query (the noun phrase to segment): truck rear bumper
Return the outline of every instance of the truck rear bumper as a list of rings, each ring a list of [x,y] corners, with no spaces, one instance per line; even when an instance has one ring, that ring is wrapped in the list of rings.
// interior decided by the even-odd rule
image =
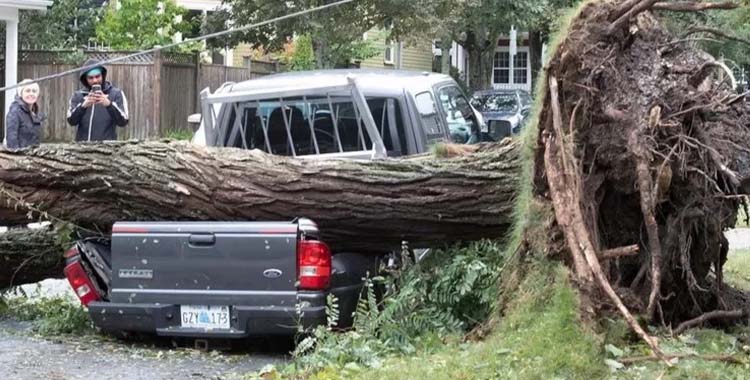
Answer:
[[[221,338],[228,339],[264,335],[293,335],[299,331],[300,326],[304,329],[326,324],[325,292],[311,292],[297,295],[299,307],[294,307],[230,305],[230,329],[185,328],[181,326],[180,313],[180,305],[151,303],[143,304],[93,302],[88,305],[90,315],[95,325],[104,331],[112,333],[129,332],[151,333],[164,336],[204,338]]]

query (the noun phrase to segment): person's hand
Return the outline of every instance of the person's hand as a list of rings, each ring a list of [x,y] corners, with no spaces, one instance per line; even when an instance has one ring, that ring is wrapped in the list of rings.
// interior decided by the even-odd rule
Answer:
[[[82,107],[84,108],[88,108],[97,103],[97,95],[92,93],[84,98],[84,102],[82,103]]]
[[[97,94],[97,103],[105,107],[107,107],[111,105],[111,101],[109,99],[108,95],[102,93],[98,93],[100,94]]]

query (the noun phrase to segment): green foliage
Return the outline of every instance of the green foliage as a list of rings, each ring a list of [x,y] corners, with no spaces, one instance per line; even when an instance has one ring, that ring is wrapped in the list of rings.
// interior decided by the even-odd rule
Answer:
[[[79,304],[67,298],[62,297],[31,299],[24,297],[5,299],[0,308],[0,314],[9,317],[25,321],[32,321],[36,332],[43,335],[52,335],[81,333],[93,328],[91,322],[85,309]]]
[[[172,42],[172,36],[176,33],[185,33],[191,30],[191,25],[183,19],[188,15],[186,9],[176,5],[175,0],[120,0],[117,7],[108,8],[96,29],[97,40],[114,49],[125,50],[133,50],[148,49],[158,45],[165,45]],[[181,50],[191,50],[193,46],[183,46]]]
[[[442,335],[465,332],[486,320],[490,315],[497,293],[496,283],[504,262],[504,255],[501,245],[494,241],[478,241],[465,246],[459,246],[434,252],[424,260],[407,271],[389,286],[390,296],[385,298],[381,319],[383,324],[380,336],[385,340],[406,348],[411,338],[430,332]]]
[[[181,129],[173,129],[165,132],[164,137],[165,139],[174,140],[189,141],[194,137],[194,132],[189,130]]]
[[[567,278],[567,272],[560,263],[539,262],[533,263],[529,275],[519,284],[517,296],[498,329],[486,341],[463,343],[455,340],[437,344],[432,340],[432,345],[424,345],[415,352],[409,355],[387,357],[368,367],[358,363],[332,364],[313,371],[305,371],[289,374],[289,378],[332,379],[428,379],[432,380],[481,379],[603,379],[608,374],[600,344],[591,333],[582,329],[579,320],[577,296]]]
[[[72,49],[84,46],[95,36],[95,25],[101,13],[101,6],[94,6],[95,0],[55,0],[52,6],[45,12],[26,10],[21,10],[19,14],[19,46],[22,48],[54,50]],[[4,35],[5,23],[0,23],[0,35]],[[5,40],[3,37],[0,41],[0,47],[4,48]]]
[[[312,44],[312,40],[310,36],[306,34],[299,37],[294,41],[294,47],[295,45],[294,53],[291,58],[289,63],[292,71],[301,71],[314,69],[315,65],[315,59]]]
[[[739,8],[732,10],[723,10],[687,13],[667,12],[661,12],[665,23],[675,35],[680,36],[692,27],[706,27],[719,30],[724,33],[735,36],[746,41],[750,39],[750,1],[742,0]],[[748,80],[747,75],[750,70],[750,45],[711,34],[696,33],[691,34],[690,38],[695,38],[700,47],[718,59],[724,59],[733,70],[740,74],[744,71]],[[741,74],[736,80],[742,80]]]
[[[368,42],[363,40],[363,34],[374,28],[382,28],[387,20],[410,20],[414,15],[410,12],[417,9],[418,3],[411,0],[362,0],[310,14],[298,18],[286,20],[223,38],[214,39],[208,42],[211,47],[233,46],[241,42],[249,43],[256,47],[262,47],[270,51],[278,51],[296,36],[309,35],[315,56],[316,68],[347,67],[353,60],[369,58],[377,51]],[[266,0],[227,0],[226,3],[232,11],[222,11],[214,13],[203,25],[203,32],[208,33],[226,29],[231,26],[240,27],[322,5],[331,2],[319,0],[292,0],[288,1]],[[394,30],[399,22],[394,22]]]
[[[345,333],[335,333],[331,322],[327,328],[320,327],[311,332],[298,346],[295,352],[295,365],[307,372],[316,372],[328,367],[369,368],[379,368],[386,357],[396,354],[412,354],[418,350],[433,347],[435,343],[466,332],[489,317],[496,295],[496,284],[503,261],[502,250],[498,242],[482,241],[437,251],[418,264],[412,264],[399,273],[387,278],[377,277],[366,280],[362,295],[355,312],[353,330]],[[377,302],[376,287],[383,287],[386,292],[381,303]],[[329,302],[329,314],[336,313],[336,302]]]

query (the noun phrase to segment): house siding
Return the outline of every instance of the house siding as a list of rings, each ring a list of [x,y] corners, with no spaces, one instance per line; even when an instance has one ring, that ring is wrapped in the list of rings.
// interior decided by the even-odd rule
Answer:
[[[236,67],[242,67],[244,64],[244,58],[248,56],[252,56],[253,50],[250,44],[241,43],[234,48],[234,53],[232,65]]]
[[[432,41],[426,39],[420,41],[412,46],[407,45],[403,45],[402,56],[402,69],[406,70],[427,71],[432,71],[433,64]]]
[[[379,29],[374,29],[367,32],[367,41],[370,41],[372,45],[378,47],[378,54],[375,55],[362,61],[360,65],[361,68],[395,68],[395,64],[385,64],[385,51],[386,31]],[[394,62],[397,62],[397,57],[394,57]]]
[[[361,68],[398,69],[424,71],[431,71],[433,58],[432,47],[432,42],[428,39],[421,40],[415,43],[407,44],[395,44],[393,64],[385,63],[386,32],[381,29],[373,29],[367,33],[367,40],[372,42],[373,46],[378,47],[378,54],[362,61],[360,65]]]

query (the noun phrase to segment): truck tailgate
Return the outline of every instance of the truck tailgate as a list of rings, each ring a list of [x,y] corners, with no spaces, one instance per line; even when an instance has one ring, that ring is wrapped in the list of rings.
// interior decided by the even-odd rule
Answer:
[[[297,264],[296,257],[298,225],[290,222],[151,222],[142,223],[122,222],[114,224],[112,238],[112,284],[111,301],[122,303],[153,303],[176,304],[293,306],[296,298]]]

